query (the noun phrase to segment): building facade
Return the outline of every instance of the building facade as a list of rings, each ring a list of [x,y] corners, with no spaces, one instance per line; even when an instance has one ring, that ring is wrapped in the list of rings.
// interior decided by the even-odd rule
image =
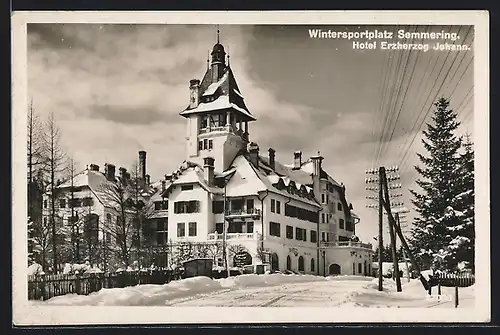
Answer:
[[[171,244],[194,243],[226,243],[247,254],[244,261],[248,264],[267,264],[274,270],[326,275],[331,274],[346,274],[367,275],[371,273],[372,245],[360,242],[355,235],[355,226],[359,221],[346,199],[344,185],[337,183],[322,167],[323,158],[319,153],[303,161],[301,151],[294,152],[293,164],[285,165],[275,161],[275,149],[269,148],[266,155],[262,155],[257,144],[249,140],[249,124],[257,120],[247,108],[230,66],[226,62],[226,54],[222,45],[218,43],[213,47],[210,66],[201,80],[193,79],[189,81],[190,103],[180,114],[186,121],[187,127],[186,146],[186,159],[177,170],[165,177],[161,191],[152,198],[158,211],[157,220],[157,231],[166,236],[158,241]],[[233,254],[228,257],[229,266],[236,265],[237,256]]]

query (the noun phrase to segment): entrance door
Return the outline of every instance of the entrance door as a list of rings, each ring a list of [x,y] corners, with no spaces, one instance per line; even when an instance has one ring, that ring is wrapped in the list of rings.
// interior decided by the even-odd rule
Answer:
[[[341,269],[340,265],[336,264],[331,264],[329,267],[329,274],[332,275],[340,275],[341,273]]]

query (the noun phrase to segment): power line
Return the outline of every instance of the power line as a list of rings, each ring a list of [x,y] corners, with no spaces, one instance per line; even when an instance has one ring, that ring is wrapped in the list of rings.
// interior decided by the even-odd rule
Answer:
[[[384,153],[384,155],[387,150],[387,147],[390,146],[390,141],[391,143],[400,115],[402,110],[406,102],[406,98],[410,87],[413,82],[415,69],[421,54],[422,53],[418,53],[416,58],[410,75],[410,79],[406,87],[405,94],[404,92],[403,100],[401,104],[395,120],[389,140],[389,142]],[[412,50],[411,49],[408,57],[408,61],[410,59]],[[428,26],[425,31],[428,32],[429,28]],[[418,29],[419,28],[415,28],[415,33]],[[405,67],[405,74],[406,72],[406,65]],[[413,39],[412,42],[413,44]]]
[[[435,95],[433,100],[435,100],[445,81],[448,76],[448,75],[456,60],[458,55],[458,53],[456,53],[453,61],[450,67],[444,77]],[[401,161],[400,166],[403,166],[403,162],[407,156],[410,151],[409,150],[411,147],[416,137],[416,135],[420,132],[416,132]],[[433,105],[431,104],[428,109],[422,121],[419,126],[419,130],[420,130],[425,120],[429,114]],[[450,53],[450,51],[449,51],[441,69],[440,74],[442,70]],[[464,39],[466,39],[472,27],[469,27],[469,28]],[[432,92],[432,88],[429,94],[428,98]],[[460,32],[460,28],[459,30],[458,34]],[[439,79],[439,73],[438,75],[437,79],[438,77]],[[426,101],[426,103],[428,99],[427,97]],[[437,83],[436,81],[435,84]],[[434,84],[433,87],[435,86]]]

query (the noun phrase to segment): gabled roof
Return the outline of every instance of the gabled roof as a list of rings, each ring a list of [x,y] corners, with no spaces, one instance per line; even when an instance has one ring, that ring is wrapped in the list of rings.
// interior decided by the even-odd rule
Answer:
[[[246,106],[244,99],[238,86],[231,68],[227,66],[224,71],[224,73],[218,82],[212,83],[212,68],[208,68],[200,85],[199,92],[200,101],[198,106],[194,108],[187,107],[187,108],[179,114],[185,117],[192,114],[218,110],[231,109],[237,111],[248,119],[253,121],[256,120]],[[210,101],[204,100],[211,97]]]
[[[312,189],[304,184],[297,183],[286,176],[279,175],[273,170],[261,164],[256,167],[251,162],[247,154],[240,154],[235,159],[231,165],[237,170],[235,174],[228,182],[227,197],[235,197],[249,195],[257,195],[259,192],[268,191],[303,202],[316,207],[322,208],[312,196]],[[284,188],[279,186],[284,184]]]
[[[100,202],[105,206],[110,206],[109,196],[107,188],[112,186],[114,182],[108,180],[103,172],[91,170],[90,168],[87,168],[73,177],[73,183],[70,178],[58,186],[57,189],[63,189],[72,187],[88,187]],[[157,188],[152,185],[142,187],[139,191],[141,198],[146,201],[157,192]],[[115,175],[115,180],[116,182],[120,181],[120,177]]]
[[[161,192],[159,197],[167,197],[169,193],[173,186],[177,185],[190,184],[198,184],[208,192],[216,194],[222,194],[224,190],[218,187],[209,185],[208,181],[204,179],[204,169],[199,165],[195,163],[188,161],[184,161],[179,168],[175,170],[172,174],[171,180],[167,182],[165,187],[165,191]]]

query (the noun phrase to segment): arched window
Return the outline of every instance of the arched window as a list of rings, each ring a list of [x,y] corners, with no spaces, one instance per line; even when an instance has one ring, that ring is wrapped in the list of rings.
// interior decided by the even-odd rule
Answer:
[[[287,257],[287,270],[290,270],[291,272],[291,259],[289,255]]]
[[[277,254],[276,253],[272,253],[271,258],[271,270],[274,271],[279,271],[279,258]]]
[[[362,263],[358,263],[358,273],[361,274],[362,272]]]
[[[367,263],[366,259],[364,262],[364,267],[363,271],[365,276],[369,275],[368,274]]]
[[[311,267],[311,272],[314,272],[315,270],[315,263],[314,258],[311,258],[310,269]]]
[[[303,272],[304,270],[304,259],[301,255],[298,259],[298,270],[299,272]]]

